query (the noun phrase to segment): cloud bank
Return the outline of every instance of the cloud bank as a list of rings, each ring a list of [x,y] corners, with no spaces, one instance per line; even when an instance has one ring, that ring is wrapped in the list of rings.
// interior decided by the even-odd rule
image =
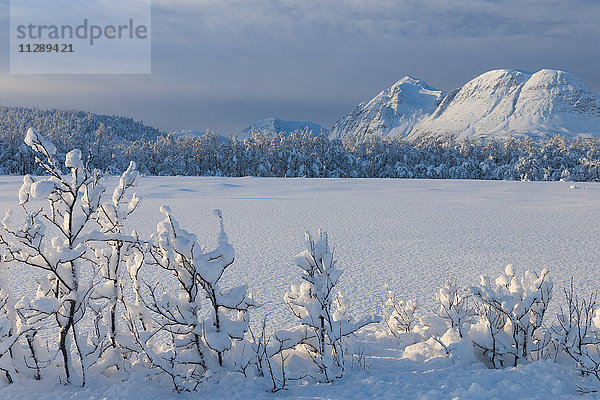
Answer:
[[[308,120],[329,126],[359,102],[370,98],[405,75],[413,75],[441,89],[449,90],[490,69],[515,68],[533,71],[546,67],[569,70],[580,77],[593,90],[600,92],[600,77],[597,71],[600,59],[596,43],[600,42],[600,2],[589,0],[560,1],[474,0],[457,1],[377,0],[304,0],[153,0],[153,76],[50,76],[28,77],[8,75],[8,60],[2,60],[0,103],[83,108],[94,111],[124,114],[154,124],[163,129],[213,129],[220,133],[237,131],[254,120],[275,116],[285,119]],[[0,11],[2,26],[7,26],[7,8]],[[1,54],[8,54],[7,48],[0,47]],[[6,27],[1,33],[6,37],[9,33]]]

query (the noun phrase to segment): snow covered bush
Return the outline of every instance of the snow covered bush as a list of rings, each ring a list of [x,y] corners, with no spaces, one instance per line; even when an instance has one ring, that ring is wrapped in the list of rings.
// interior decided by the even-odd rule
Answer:
[[[435,312],[439,317],[447,321],[450,327],[456,331],[461,338],[465,338],[469,328],[474,319],[476,313],[473,307],[469,291],[454,282],[445,282],[436,294],[436,299],[439,304],[439,309]]]
[[[24,221],[18,225],[13,222],[11,213],[7,212],[2,222],[3,228],[0,241],[6,250],[5,262],[17,262],[48,274],[40,282],[36,297],[30,300],[21,299],[16,306],[29,325],[35,325],[42,329],[42,321],[53,321],[58,328],[58,338],[59,356],[55,359],[62,367],[64,374],[61,379],[68,383],[72,380],[75,363],[79,363],[82,378],[85,385],[84,336],[78,325],[85,315],[87,301],[95,283],[86,274],[92,267],[86,257],[87,241],[95,223],[93,217],[98,208],[103,190],[100,173],[85,167],[79,150],[73,150],[66,155],[65,165],[70,171],[70,176],[64,176],[55,158],[56,148],[45,138],[30,128],[25,138],[26,144],[37,154],[36,161],[49,177],[35,181],[30,175],[25,176],[19,192],[19,200],[25,215]],[[47,200],[47,204],[41,207],[32,200]],[[33,339],[36,333],[32,333],[28,338]],[[45,360],[47,364],[52,360]]]
[[[319,236],[316,241],[311,238],[310,234],[305,233],[305,250],[296,256],[296,265],[302,269],[301,282],[291,285],[291,290],[285,294],[285,301],[292,312],[301,322],[301,326],[293,331],[279,332],[275,335],[282,348],[301,347],[317,368],[323,382],[330,382],[343,375],[344,367],[344,350],[343,339],[368,324],[379,321],[378,317],[369,317],[356,321],[348,314],[348,307],[340,293],[335,290],[342,271],[338,269],[328,244],[327,234],[319,231]]]
[[[576,363],[578,369],[585,375],[592,375],[600,380],[600,308],[597,301],[597,293],[593,293],[587,298],[580,299],[574,292],[572,280],[570,289],[564,291],[566,307],[561,306],[557,319],[557,323],[551,328],[553,342],[557,354],[562,351]]]
[[[43,368],[55,365],[62,369],[60,380],[68,384],[77,376],[85,386],[87,370],[91,367],[100,367],[100,372],[123,367],[123,351],[117,344],[118,327],[117,304],[119,298],[123,266],[129,256],[131,246],[139,246],[137,237],[123,235],[123,221],[136,207],[139,200],[135,194],[126,200],[126,193],[134,184],[137,174],[132,163],[113,192],[112,201],[103,201],[104,187],[101,173],[86,166],[78,149],[66,154],[64,166],[70,171],[70,175],[63,175],[63,169],[56,160],[56,149],[52,143],[30,128],[25,138],[26,143],[37,155],[35,160],[48,177],[36,180],[27,174],[19,191],[19,202],[25,217],[22,223],[15,223],[13,214],[9,211],[3,220],[0,240],[5,252],[4,262],[16,263],[39,272],[37,292],[33,298],[23,297],[14,306],[13,337],[22,340],[27,351],[24,356],[26,368],[34,370],[33,376],[40,380]],[[42,330],[50,332],[42,343],[38,334]],[[81,322],[92,319],[93,329]],[[20,351],[21,344],[15,343],[14,351]]]
[[[448,328],[444,319],[436,315],[429,315],[424,313],[416,300],[414,299],[405,300],[397,297],[394,291],[386,285],[387,299],[384,300],[381,309],[383,319],[386,325],[386,333],[390,334],[394,337],[399,339],[404,345],[412,345],[421,341],[426,341],[432,337],[437,338],[443,336]]]
[[[8,383],[13,383],[16,377],[16,370],[15,363],[19,361],[20,350],[18,344],[18,340],[21,333],[17,327],[17,319],[15,313],[15,304],[8,286],[7,265],[0,260],[0,372],[4,374],[4,377]]]
[[[131,271],[138,296],[138,302],[128,304],[129,313],[128,322],[139,350],[153,366],[169,376],[175,389],[179,391],[193,391],[213,373],[225,369],[233,369],[232,363],[225,357],[236,341],[241,341],[248,329],[248,311],[256,306],[251,294],[247,294],[247,285],[223,290],[219,284],[223,274],[234,261],[234,250],[225,233],[221,211],[215,210],[221,224],[215,251],[206,252],[197,242],[197,237],[181,228],[168,207],[162,205],[161,210],[166,216],[159,224],[146,254],[146,267],[157,267],[171,273],[177,281],[178,291],[174,296],[160,283],[148,284],[139,278],[139,263],[130,263]]]
[[[126,236],[124,230],[124,222],[137,208],[140,198],[134,193],[129,196],[128,191],[135,186],[139,174],[135,169],[135,163],[131,162],[128,168],[122,175],[118,184],[113,191],[110,201],[102,201],[94,216],[100,235],[88,243],[93,253],[91,257],[96,271],[102,277],[102,281],[93,290],[89,304],[89,308],[95,315],[94,321],[96,334],[95,351],[98,359],[93,361],[100,368],[102,373],[113,372],[125,369],[125,360],[127,351],[124,347],[128,342],[127,333],[120,324],[122,310],[122,289],[127,262],[134,262],[140,246],[140,242],[134,231],[130,236]],[[123,342],[123,346],[118,343]]]
[[[388,329],[393,336],[397,337],[405,333],[413,332],[419,322],[418,313],[420,309],[416,300],[407,300],[405,301],[397,298],[395,293],[386,285],[387,298],[382,305],[382,315]]]
[[[498,368],[510,366],[517,366],[521,360],[531,360],[533,355],[541,350],[546,343],[542,336],[542,323],[551,297],[553,285],[545,268],[539,275],[527,270],[523,277],[518,280],[512,265],[508,265],[502,275],[495,280],[495,285],[490,283],[489,279],[482,276],[480,285],[470,288],[478,314],[478,321],[470,327],[468,336],[479,351],[477,355],[493,368]]]

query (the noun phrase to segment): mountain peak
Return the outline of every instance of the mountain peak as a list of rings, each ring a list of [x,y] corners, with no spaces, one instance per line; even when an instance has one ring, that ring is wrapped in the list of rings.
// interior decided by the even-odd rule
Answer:
[[[330,139],[349,137],[355,137],[360,140],[372,135],[395,137],[404,137],[420,119],[434,111],[442,95],[441,91],[430,86],[423,81],[409,76],[405,76],[390,87],[384,90],[371,100],[360,104],[348,115],[335,123],[329,135]]]
[[[393,85],[388,89],[396,89],[396,90],[400,89],[407,90],[408,87],[415,87],[424,90],[436,92],[440,92],[441,91],[429,85],[424,81],[407,75],[399,80]]]
[[[425,83],[419,79],[406,75],[408,76],[405,76],[396,82],[393,86],[396,86],[404,84],[419,85]]]
[[[584,88],[588,90],[584,83],[575,75],[569,72],[561,70],[547,69],[543,69],[531,75],[530,81],[530,85],[538,84],[555,85],[569,85],[580,88]]]
[[[484,73],[474,78],[461,87],[446,94],[411,76],[404,77],[369,101],[361,103],[350,113],[334,124],[329,138],[353,137],[359,140],[371,135],[416,139],[428,136],[454,136],[459,139],[506,136],[551,136],[558,133],[569,137],[600,135],[600,96],[589,90],[578,77],[566,71],[551,69],[543,69],[534,73],[516,69],[496,69]]]
[[[486,72],[465,84],[444,107],[426,119],[408,136],[413,139],[427,136],[446,136],[453,135],[460,139],[470,138],[518,136],[544,137],[559,134],[569,137],[600,135],[600,97],[587,88],[579,78],[569,72],[550,69],[543,69],[534,73],[506,69]]]

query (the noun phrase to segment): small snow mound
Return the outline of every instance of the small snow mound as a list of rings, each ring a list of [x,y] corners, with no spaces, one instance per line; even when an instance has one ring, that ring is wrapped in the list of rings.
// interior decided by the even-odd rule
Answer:
[[[78,149],[74,149],[66,154],[65,166],[68,168],[82,169],[83,167],[82,154],[80,150]]]
[[[56,154],[57,150],[50,140],[41,135],[33,128],[29,128],[24,139],[25,143],[35,151],[42,154],[46,151],[48,156],[52,157]]]
[[[578,186],[574,184],[571,184],[569,188],[573,190],[587,190],[588,188],[586,187]]]
[[[31,193],[30,191],[32,197],[38,199],[42,199],[46,198],[54,191],[55,187],[54,183],[49,180],[41,180],[43,181],[38,181],[31,184]]]
[[[163,205],[160,207],[160,211],[165,214],[171,214],[171,210],[170,207],[166,206],[167,205]]]

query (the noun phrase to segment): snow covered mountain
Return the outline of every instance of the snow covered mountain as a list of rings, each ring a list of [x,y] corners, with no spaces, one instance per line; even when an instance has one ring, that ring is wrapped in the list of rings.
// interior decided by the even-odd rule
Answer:
[[[422,121],[408,136],[409,140],[427,136],[443,137],[453,135],[458,139],[487,137],[530,136],[535,138],[546,137],[558,134],[568,137],[600,135],[600,97],[585,86],[581,80],[574,75],[564,71],[544,69],[533,74],[516,70],[496,70],[485,73],[465,84],[462,88],[447,95],[434,113]]]
[[[287,121],[276,118],[269,118],[254,122],[253,122],[242,130],[236,137],[239,139],[251,138],[253,130],[257,130],[272,134],[277,134],[281,132],[287,132],[302,131],[306,129],[312,132],[313,135],[319,135],[323,129],[326,133],[328,131],[321,126],[322,125],[307,121],[299,122],[301,121]]]
[[[360,140],[370,135],[397,137],[402,137],[411,132],[416,124],[435,110],[438,103],[442,97],[442,91],[436,89],[417,79],[406,76],[368,102],[361,103],[349,114],[334,124],[329,135],[330,140],[347,137],[355,137]]]
[[[403,79],[367,103],[362,103],[348,115],[334,125],[330,138],[353,137],[361,139],[369,135],[400,137],[415,140],[430,136],[439,137],[453,136],[458,139],[491,137],[528,136],[535,138],[547,137],[558,134],[568,137],[600,135],[600,97],[585,86],[581,80],[574,75],[564,71],[544,69],[533,74],[518,70],[500,69],[482,74],[461,87],[443,95],[423,82],[408,78]]]

